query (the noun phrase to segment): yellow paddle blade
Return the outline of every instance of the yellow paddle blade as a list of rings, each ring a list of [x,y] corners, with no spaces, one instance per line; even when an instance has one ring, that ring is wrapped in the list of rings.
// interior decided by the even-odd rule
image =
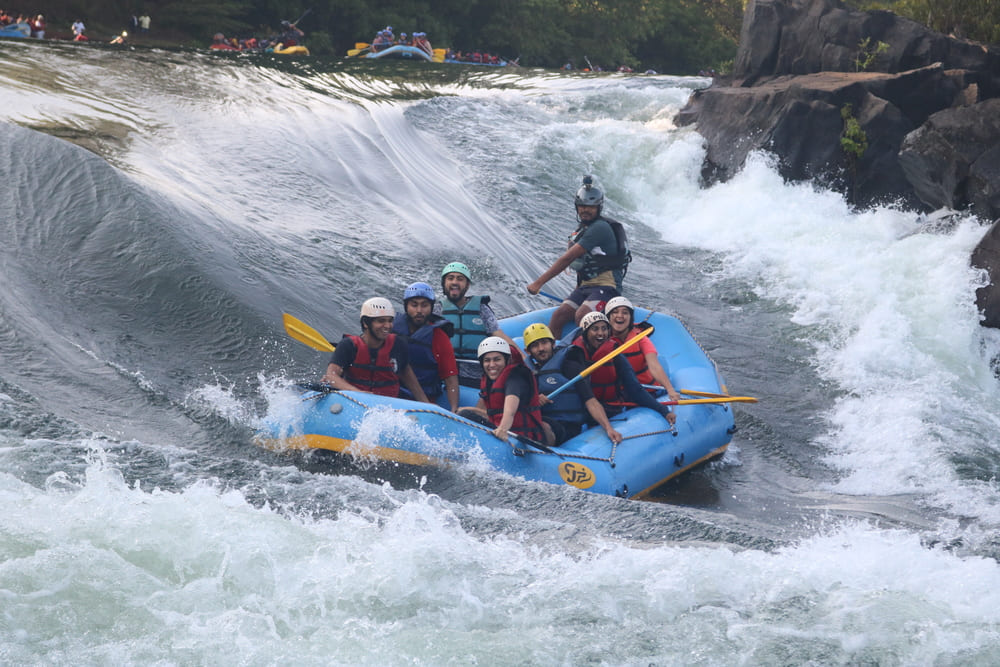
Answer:
[[[289,336],[319,351],[334,352],[335,346],[330,343],[317,331],[308,325],[287,313],[283,313],[283,317],[284,327]]]
[[[362,50],[363,49],[351,49],[347,51],[347,56],[350,57],[354,57],[359,55]]]
[[[359,42],[355,44],[355,48],[359,50],[363,50],[371,46],[370,45],[369,43],[368,43]]]

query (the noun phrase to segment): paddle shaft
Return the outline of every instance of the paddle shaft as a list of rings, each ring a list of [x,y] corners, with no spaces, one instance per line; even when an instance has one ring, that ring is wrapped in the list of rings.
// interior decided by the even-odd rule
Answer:
[[[725,398],[731,396],[723,393],[710,392],[691,390],[677,389],[677,393],[695,396],[711,398]],[[665,389],[661,385],[644,384],[640,385],[645,389],[652,390],[661,390]]]
[[[660,401],[660,405],[683,405],[702,404],[717,403],[740,402],[757,403],[758,399],[754,397],[744,396],[726,396],[722,397],[693,399],[684,399],[677,401]]]
[[[552,294],[548,293],[544,291],[539,291],[538,294],[558,302],[562,303],[564,300]]]
[[[575,377],[551,393],[546,396],[551,399],[574,384],[578,381],[586,377],[600,367],[638,342],[643,338],[649,335],[654,331],[653,327],[650,327],[629,340],[588,367]]]

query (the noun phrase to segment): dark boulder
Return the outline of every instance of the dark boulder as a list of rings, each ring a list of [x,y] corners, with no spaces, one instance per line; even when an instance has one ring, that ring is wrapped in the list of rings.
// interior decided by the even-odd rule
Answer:
[[[753,149],[776,153],[783,177],[794,180],[813,179],[847,194],[859,206],[893,202],[927,211],[948,204],[982,206],[997,199],[989,160],[980,165],[971,162],[958,173],[936,177],[920,173],[931,168],[932,158],[911,154],[905,170],[900,154],[905,138],[912,132],[914,140],[931,135],[919,128],[934,114],[956,107],[975,105],[1000,93],[1000,53],[976,43],[951,38],[885,11],[863,12],[851,10],[837,0],[750,0],[746,8],[732,85],[712,87],[695,93],[676,118],[679,125],[693,124],[706,141],[707,151],[702,173],[706,183],[732,178]],[[840,141],[845,126],[840,114],[848,104],[869,144],[861,158],[843,152]],[[866,39],[871,47],[883,41],[890,47],[870,62],[871,71],[856,72]],[[986,216],[1000,215],[1000,210],[983,209]],[[959,142],[957,126],[950,140]]]
[[[828,186],[851,194],[852,200],[861,206],[894,201],[917,208],[922,206],[896,157],[905,137],[934,112],[947,107],[961,94],[962,79],[936,65],[898,74],[825,72],[807,75],[776,77],[752,87],[715,87],[697,91],[676,119],[679,125],[693,124],[708,144],[703,172],[704,181],[728,180],[740,170],[751,150],[765,150],[777,154],[781,176],[793,180],[815,179]],[[844,152],[840,142],[845,126],[840,112],[848,105],[870,145],[858,160]]]
[[[869,49],[883,41],[889,48],[875,57],[868,70],[896,73],[940,63],[945,69],[966,70],[983,73],[983,83],[990,89],[983,94],[991,97],[998,94],[997,79],[1000,75],[1000,54],[974,42],[960,40],[932,31],[920,24],[885,11],[864,12],[851,10],[838,0],[750,0],[746,7],[733,75],[736,85],[752,85],[763,78],[792,74],[808,74],[828,71],[857,72],[858,61],[866,56],[861,47],[863,40],[868,40]]]
[[[976,303],[983,316],[982,325],[995,328],[1000,328],[1000,292],[997,288],[1000,283],[1000,219],[997,219],[974,250],[972,256],[972,265],[987,271],[989,278],[989,284],[976,290]]]
[[[918,197],[932,208],[950,208],[958,210],[969,208],[989,220],[1000,215],[997,189],[1000,184],[993,179],[997,174],[997,148],[1000,144],[1000,97],[972,105],[944,110],[933,114],[917,129],[906,137],[900,150],[899,161]]]

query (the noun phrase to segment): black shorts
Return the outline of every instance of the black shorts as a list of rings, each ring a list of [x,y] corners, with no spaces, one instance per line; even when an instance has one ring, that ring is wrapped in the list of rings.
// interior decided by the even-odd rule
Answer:
[[[582,286],[577,288],[563,301],[568,302],[576,309],[585,304],[595,311],[601,311],[603,308],[603,303],[612,298],[620,295],[620,293],[615,287],[605,286]]]

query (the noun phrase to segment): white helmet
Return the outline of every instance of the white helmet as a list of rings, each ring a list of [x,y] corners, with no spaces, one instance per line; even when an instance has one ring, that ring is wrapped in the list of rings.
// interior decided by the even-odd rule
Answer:
[[[492,352],[498,352],[508,356],[511,356],[511,350],[507,341],[502,338],[496,336],[492,336],[485,339],[479,344],[477,352],[477,357],[481,358],[486,354]]]
[[[381,297],[374,297],[367,300],[362,304],[361,311],[361,316],[374,318],[381,317],[395,317],[395,312],[394,307],[388,299]]]
[[[597,322],[604,322],[610,324],[608,319],[602,312],[593,311],[588,313],[581,319],[580,326],[585,331]]]
[[[604,312],[608,314],[615,309],[623,306],[634,312],[634,307],[630,300],[622,296],[617,296],[607,301],[604,308]]]

